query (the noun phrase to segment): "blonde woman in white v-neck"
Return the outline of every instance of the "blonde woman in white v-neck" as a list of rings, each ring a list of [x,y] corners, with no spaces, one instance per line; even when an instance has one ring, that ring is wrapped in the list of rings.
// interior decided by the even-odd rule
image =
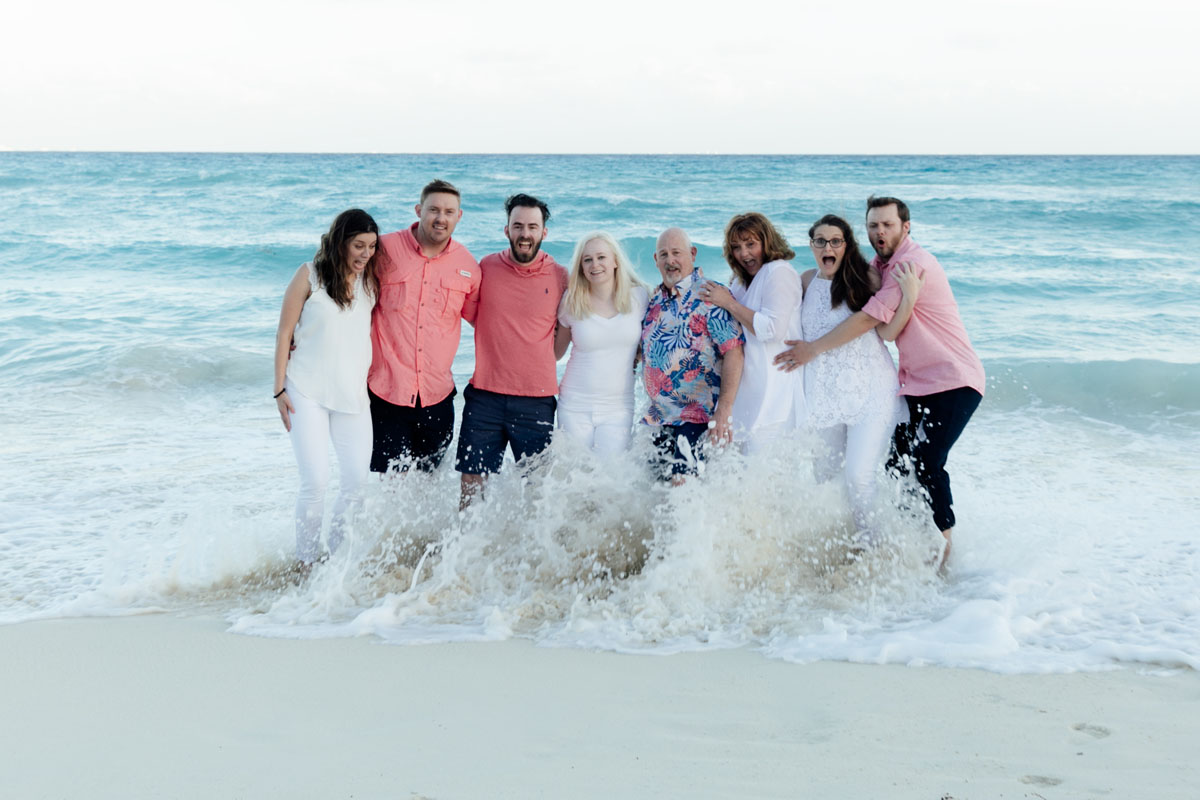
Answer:
[[[559,387],[558,428],[598,454],[608,455],[628,449],[631,437],[634,408],[634,368],[649,292],[636,275],[631,264],[611,234],[596,232],[585,236],[577,244],[569,272],[568,288],[560,305],[555,346],[556,357],[561,359],[570,346],[571,355]]]

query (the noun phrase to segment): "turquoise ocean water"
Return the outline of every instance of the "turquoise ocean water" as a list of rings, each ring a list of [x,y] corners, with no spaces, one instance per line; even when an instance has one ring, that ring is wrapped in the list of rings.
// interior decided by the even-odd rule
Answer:
[[[751,645],[771,657],[968,665],[1003,671],[1200,667],[1200,351],[1194,343],[1200,300],[1200,157],[892,157],[504,156],[0,153],[0,506],[0,622],[73,615],[216,612],[240,632],[295,636],[377,635],[395,643],[523,636],[546,644],[644,651]],[[517,190],[541,195],[553,208],[546,250],[566,262],[579,235],[600,227],[619,237],[648,281],[656,276],[650,254],[657,232],[673,224],[690,231],[709,277],[729,278],[719,253],[722,226],[734,212],[762,210],[799,246],[815,217],[840,212],[861,228],[864,199],[872,193],[897,195],[913,209],[913,237],[938,257],[950,276],[968,330],[989,374],[987,397],[950,459],[960,525],[949,576],[937,580],[922,564],[927,532],[913,519],[895,516],[896,544],[872,563],[845,569],[831,560],[844,510],[837,492],[806,477],[802,443],[758,464],[719,461],[704,478],[671,495],[649,485],[634,463],[607,467],[556,444],[552,467],[524,482],[510,469],[496,481],[487,503],[460,521],[453,470],[374,488],[349,546],[301,587],[286,582],[296,475],[291,450],[270,398],[273,337],[283,288],[338,210],[361,205],[389,231],[411,224],[419,187],[437,176],[463,190],[465,214],[455,235],[478,257],[504,247],[502,199]],[[469,326],[454,369],[461,389],[473,368]],[[797,247],[797,269],[810,267],[807,247]]]

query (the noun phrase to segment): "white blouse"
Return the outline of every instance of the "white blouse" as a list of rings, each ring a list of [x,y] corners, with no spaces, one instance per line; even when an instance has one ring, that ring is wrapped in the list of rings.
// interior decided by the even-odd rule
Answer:
[[[754,332],[745,329],[744,369],[733,409],[734,429],[744,435],[752,433],[756,429],[774,425],[798,426],[806,415],[803,385],[803,368],[784,373],[773,362],[773,358],[785,350],[784,340],[802,340],[800,309],[803,294],[799,276],[788,261],[778,260],[763,265],[746,288],[736,280],[731,288],[732,297],[754,312],[753,321]]]
[[[330,410],[343,413],[360,413],[368,406],[367,375],[372,360],[371,319],[375,298],[369,295],[360,278],[354,286],[354,299],[348,307],[340,308],[320,285],[318,275],[311,263],[306,263],[312,292],[304,304],[293,337],[295,349],[291,354],[286,371],[287,377],[301,393]]]
[[[564,409],[575,411],[634,411],[634,359],[641,339],[642,325],[648,303],[648,293],[643,287],[634,286],[631,293],[632,307],[630,312],[605,318],[593,314],[578,320],[568,310],[565,294],[559,310],[559,323],[571,329],[571,353],[559,387],[559,402]]]

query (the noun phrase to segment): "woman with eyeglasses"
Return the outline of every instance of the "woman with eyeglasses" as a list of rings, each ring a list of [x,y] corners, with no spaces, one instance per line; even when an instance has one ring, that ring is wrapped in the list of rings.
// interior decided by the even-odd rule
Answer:
[[[708,281],[698,291],[702,299],[726,310],[741,324],[746,335],[743,372],[732,411],[735,437],[747,455],[759,452],[784,431],[801,423],[804,415],[803,383],[801,373],[777,371],[771,360],[786,349],[784,340],[801,338],[800,307],[802,293],[799,277],[789,261],[796,256],[783,234],[762,213],[750,212],[734,216],[725,228],[723,253],[734,275],[730,288]]]
[[[909,264],[902,264],[894,272],[904,296],[893,320],[813,359],[804,368],[804,385],[808,408],[807,423],[825,442],[826,451],[817,462],[818,479],[831,480],[840,469],[843,473],[856,528],[855,547],[869,547],[878,539],[871,523],[876,491],[876,474],[884,459],[896,425],[908,419],[907,406],[898,394],[897,368],[882,339],[893,340],[909,319],[923,281]],[[804,338],[811,341],[820,338],[865,305],[881,284],[880,276],[861,253],[850,224],[836,215],[825,215],[809,229],[810,244],[817,267],[800,276],[804,294],[801,311]]]

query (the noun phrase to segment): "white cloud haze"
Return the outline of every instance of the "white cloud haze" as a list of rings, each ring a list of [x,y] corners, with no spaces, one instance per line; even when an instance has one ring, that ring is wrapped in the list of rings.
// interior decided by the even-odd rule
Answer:
[[[0,61],[0,148],[176,151],[899,153],[1195,153],[1200,115],[1192,34],[1199,15],[1191,4],[1012,0],[983,4],[921,0],[914,2],[628,2],[385,2],[381,0],[215,0],[192,4],[116,0],[103,4],[49,0],[6,10]]]

